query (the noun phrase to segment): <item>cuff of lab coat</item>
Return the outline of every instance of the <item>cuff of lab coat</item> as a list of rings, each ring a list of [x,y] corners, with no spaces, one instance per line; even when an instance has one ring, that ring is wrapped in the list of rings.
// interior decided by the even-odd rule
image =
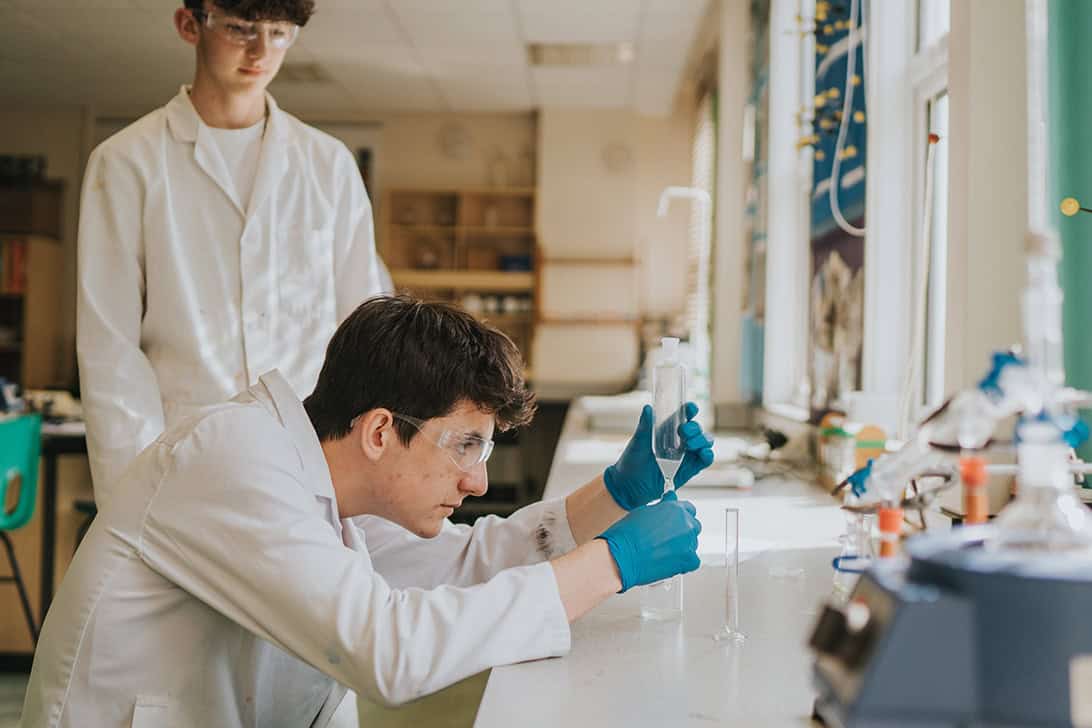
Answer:
[[[536,530],[536,539],[539,551],[547,561],[570,552],[575,549],[577,545],[570,528],[565,499],[561,498],[545,503],[539,524]]]
[[[527,567],[535,573],[534,582],[536,586],[535,591],[541,590],[541,597],[537,600],[542,606],[542,647],[550,656],[563,656],[571,650],[571,631],[553,567],[548,562]]]

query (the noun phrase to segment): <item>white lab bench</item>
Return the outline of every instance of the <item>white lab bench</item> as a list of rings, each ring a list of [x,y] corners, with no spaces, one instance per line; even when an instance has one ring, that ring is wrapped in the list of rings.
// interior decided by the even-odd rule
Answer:
[[[809,725],[813,697],[810,658],[806,643],[820,606],[832,587],[831,559],[838,553],[837,540],[846,523],[833,498],[814,485],[784,480],[760,480],[750,491],[690,484],[679,495],[695,504],[704,528],[698,543],[704,567],[685,577],[684,619],[673,622],[646,622],[639,617],[639,588],[612,598],[572,625],[572,651],[568,656],[493,669],[476,718],[475,728],[611,726],[642,727],[723,725],[776,727]],[[578,400],[569,410],[545,491],[545,498],[562,497],[598,474],[621,453],[628,435],[589,432]],[[740,629],[748,639],[741,645],[713,641],[712,634],[722,625],[724,614],[724,570],[715,564],[718,553],[723,564],[724,507],[740,507],[743,557],[740,579]]]

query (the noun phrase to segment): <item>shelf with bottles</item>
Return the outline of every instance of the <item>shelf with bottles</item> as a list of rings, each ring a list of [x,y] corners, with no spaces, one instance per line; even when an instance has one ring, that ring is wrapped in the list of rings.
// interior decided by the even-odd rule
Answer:
[[[486,192],[475,192],[461,195],[458,213],[458,226],[473,231],[498,231],[502,230],[532,232],[534,227],[535,198],[533,193],[522,195],[499,195]]]
[[[518,225],[512,226],[472,226],[462,225],[456,227],[456,232],[461,235],[464,239],[476,236],[499,237],[530,237],[534,235],[534,229],[530,227]]]
[[[446,289],[459,292],[476,290],[489,293],[531,293],[534,288],[534,275],[530,272],[520,272],[469,270],[427,270],[392,268],[391,273],[395,286],[400,289],[435,291]]]
[[[454,189],[394,189],[387,192],[381,213],[380,252],[391,273],[396,289],[424,298],[457,303],[479,318],[493,324],[510,336],[527,360],[536,322],[536,240],[534,228],[535,190],[522,188],[462,188]]]
[[[466,189],[395,189],[387,192],[383,209],[384,224],[380,250],[385,259],[402,260],[415,267],[452,267],[441,262],[420,259],[411,251],[422,244],[433,245],[438,241],[468,246],[484,244],[491,241],[522,248],[523,252],[533,251],[535,243],[535,194],[533,189],[503,189],[470,188]]]

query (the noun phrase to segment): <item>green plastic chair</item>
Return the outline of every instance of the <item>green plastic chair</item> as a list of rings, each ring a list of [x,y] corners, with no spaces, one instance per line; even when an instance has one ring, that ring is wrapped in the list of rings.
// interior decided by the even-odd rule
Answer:
[[[37,644],[38,630],[30,605],[26,589],[8,532],[22,527],[30,521],[35,507],[37,492],[41,421],[40,415],[33,414],[0,421],[0,537],[6,548],[12,576],[0,577],[0,582],[15,582],[32,638]],[[4,507],[8,499],[8,490],[13,487],[19,487],[18,501],[10,512]]]

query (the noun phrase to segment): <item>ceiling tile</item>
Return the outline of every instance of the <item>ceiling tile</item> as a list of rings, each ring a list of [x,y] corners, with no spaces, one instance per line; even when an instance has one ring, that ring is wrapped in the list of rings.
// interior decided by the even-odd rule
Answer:
[[[372,44],[391,45],[405,43],[405,39],[397,25],[383,7],[364,9],[354,7],[344,8],[321,5],[322,11],[316,13],[301,32],[300,39],[313,47],[326,46],[355,49]]]
[[[141,7],[133,0],[8,0],[8,4],[14,7],[34,10],[49,9],[56,9],[68,11],[75,10],[96,10],[126,8],[136,8]],[[171,5],[165,13],[168,17],[173,14],[175,6]],[[159,2],[158,7],[163,8],[164,4]]]
[[[589,108],[620,108],[626,105],[629,97],[631,81],[631,69],[627,67],[616,67],[601,69],[545,68],[532,68],[536,96],[543,107],[568,108],[576,107]]]
[[[651,40],[640,43],[637,49],[635,65],[641,69],[654,69],[664,71],[680,72],[686,65],[688,54],[689,43],[680,42],[675,40]]]
[[[680,77],[680,73],[649,70],[640,70],[634,84],[633,95],[633,104],[636,110],[645,115],[662,117],[670,115],[673,111],[676,92]]]
[[[276,82],[269,87],[279,106],[291,113],[300,114],[342,111],[355,111],[359,109],[359,102],[338,83],[317,83]]]
[[[0,12],[0,59],[5,59],[9,62],[43,62],[34,67],[48,68],[63,67],[63,62],[57,61],[64,58],[68,44],[63,35],[56,30],[34,20],[29,13],[16,10]]]
[[[693,38],[709,0],[319,0],[318,11],[287,58],[288,62],[315,62],[331,73],[337,83],[298,87],[283,82],[272,87],[302,113],[304,104],[407,111],[522,109],[540,103],[569,107],[619,107],[639,103],[643,109],[663,107],[663,99],[672,97]],[[0,91],[5,99],[22,98],[39,102],[86,103],[101,107],[151,108],[163,104],[193,73],[193,50],[178,38],[171,21],[174,6],[161,0],[0,0]],[[636,41],[638,57],[633,67],[528,69],[524,41],[574,43]]]
[[[691,22],[696,22],[704,16],[707,10],[710,0],[644,0],[645,14],[650,15],[673,15],[687,20]]]
[[[696,33],[698,26],[697,22],[684,22],[673,16],[662,16],[646,14],[641,24],[641,30],[638,41],[643,42],[654,40],[670,40],[686,44]]]
[[[156,11],[168,18],[173,17],[175,9],[184,5],[181,1],[174,3],[163,2],[163,0],[99,0],[93,4],[98,8],[111,4],[119,6],[128,6],[136,9],[152,11]]]
[[[511,5],[510,0],[387,0],[392,10],[409,14],[458,14],[469,18],[485,14],[506,13],[510,11]]]
[[[418,48],[416,54],[430,71],[454,67],[459,68],[466,67],[524,71],[528,67],[525,49],[517,45],[509,43],[503,43],[499,45],[456,48]]]
[[[385,68],[366,68],[350,63],[322,63],[324,67],[345,91],[355,100],[358,107],[368,111],[446,111],[446,105],[428,78],[420,74],[405,74]]]
[[[698,31],[700,23],[705,16],[707,4],[706,0],[676,0],[662,1],[650,0],[642,19],[640,36],[638,44],[638,62],[641,67],[669,70],[680,70],[684,67]]]
[[[455,111],[518,111],[530,110],[534,104],[527,82],[503,83],[494,81],[486,82],[479,80],[449,79],[438,85],[450,108]]]
[[[440,87],[447,83],[453,83],[458,84],[462,87],[495,85],[501,87],[522,86],[527,88],[530,81],[528,72],[524,69],[495,69],[483,67],[459,66],[452,66],[431,74],[432,80]]]
[[[488,46],[498,44],[515,45],[517,27],[514,17],[509,13],[484,13],[472,16],[462,12],[438,13],[403,13],[395,6],[399,21],[410,41],[419,48],[474,47]]]
[[[322,0],[316,4],[316,12],[313,18],[330,10],[338,10],[349,9],[356,10],[362,13],[378,14],[387,13],[387,5],[386,0]]]
[[[403,45],[376,45],[365,45],[355,49],[346,49],[327,46],[306,46],[313,61],[325,68],[336,66],[341,67],[354,67],[360,71],[400,78],[426,78],[428,74],[411,49]]]
[[[576,43],[631,42],[636,40],[639,29],[641,0],[616,0],[596,2],[585,0],[518,0],[521,25],[527,42],[550,43]]]

